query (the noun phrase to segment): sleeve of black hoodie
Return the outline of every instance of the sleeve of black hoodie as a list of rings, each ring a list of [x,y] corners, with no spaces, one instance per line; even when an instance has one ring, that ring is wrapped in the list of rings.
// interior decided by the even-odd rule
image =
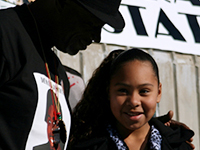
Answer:
[[[188,143],[187,145],[187,142],[190,138],[194,136],[194,132],[191,130],[186,129],[179,127],[170,127],[166,126],[161,122],[157,119],[156,118],[152,118],[149,122],[150,125],[154,125],[159,131],[162,137],[161,149],[164,150],[190,150],[192,149]]]

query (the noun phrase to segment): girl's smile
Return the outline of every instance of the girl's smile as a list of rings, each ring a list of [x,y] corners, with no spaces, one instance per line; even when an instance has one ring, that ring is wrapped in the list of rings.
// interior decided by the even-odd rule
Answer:
[[[141,118],[144,113],[142,112],[125,112],[125,116],[126,114],[128,118],[129,119],[133,121],[137,121]]]

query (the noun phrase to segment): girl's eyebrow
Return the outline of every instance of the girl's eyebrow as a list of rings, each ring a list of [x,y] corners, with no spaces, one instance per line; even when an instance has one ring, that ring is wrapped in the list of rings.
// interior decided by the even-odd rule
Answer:
[[[115,86],[131,86],[125,83],[121,83],[119,82],[114,85]]]
[[[152,86],[153,88],[154,85],[149,83],[146,83],[139,85],[139,87],[148,86]]]
[[[121,82],[117,83],[113,86],[125,86],[130,87],[131,85],[124,83],[119,83]],[[145,83],[138,86],[138,87],[151,86],[153,87],[154,85],[149,83]]]

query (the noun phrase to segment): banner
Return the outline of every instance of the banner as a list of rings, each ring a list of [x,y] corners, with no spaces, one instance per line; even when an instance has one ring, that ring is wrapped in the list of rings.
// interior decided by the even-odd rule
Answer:
[[[101,42],[104,43],[143,48],[149,48],[162,50],[173,51],[191,54],[200,55],[200,0],[122,0],[121,4],[119,9],[123,16],[125,21],[126,25],[123,31],[115,30],[109,26],[105,25],[102,31],[102,38]],[[0,0],[0,9],[8,7],[13,7],[15,0],[11,0],[7,2]]]
[[[148,48],[179,52],[184,53],[200,55],[200,0],[123,0],[119,9],[122,14],[125,20],[126,24],[125,28],[121,31],[115,30],[109,26],[105,25],[102,31],[102,38],[101,42],[104,43],[143,48]]]

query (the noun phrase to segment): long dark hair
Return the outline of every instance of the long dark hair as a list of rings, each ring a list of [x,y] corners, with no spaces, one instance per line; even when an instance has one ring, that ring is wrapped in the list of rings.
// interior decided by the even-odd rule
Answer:
[[[92,76],[87,85],[81,100],[76,106],[72,116],[72,124],[70,137],[69,142],[69,150],[74,145],[91,138],[100,137],[105,131],[105,127],[109,124],[113,124],[115,121],[115,119],[111,112],[110,108],[109,97],[109,93],[108,95],[109,89],[110,79],[120,67],[124,63],[128,61],[135,60],[135,59],[145,61],[150,61],[156,76],[157,76],[159,82],[158,68],[156,63],[150,55],[143,51],[138,49],[131,49],[126,51],[119,49],[120,50],[115,50],[110,53],[103,61],[100,65],[94,72]]]

